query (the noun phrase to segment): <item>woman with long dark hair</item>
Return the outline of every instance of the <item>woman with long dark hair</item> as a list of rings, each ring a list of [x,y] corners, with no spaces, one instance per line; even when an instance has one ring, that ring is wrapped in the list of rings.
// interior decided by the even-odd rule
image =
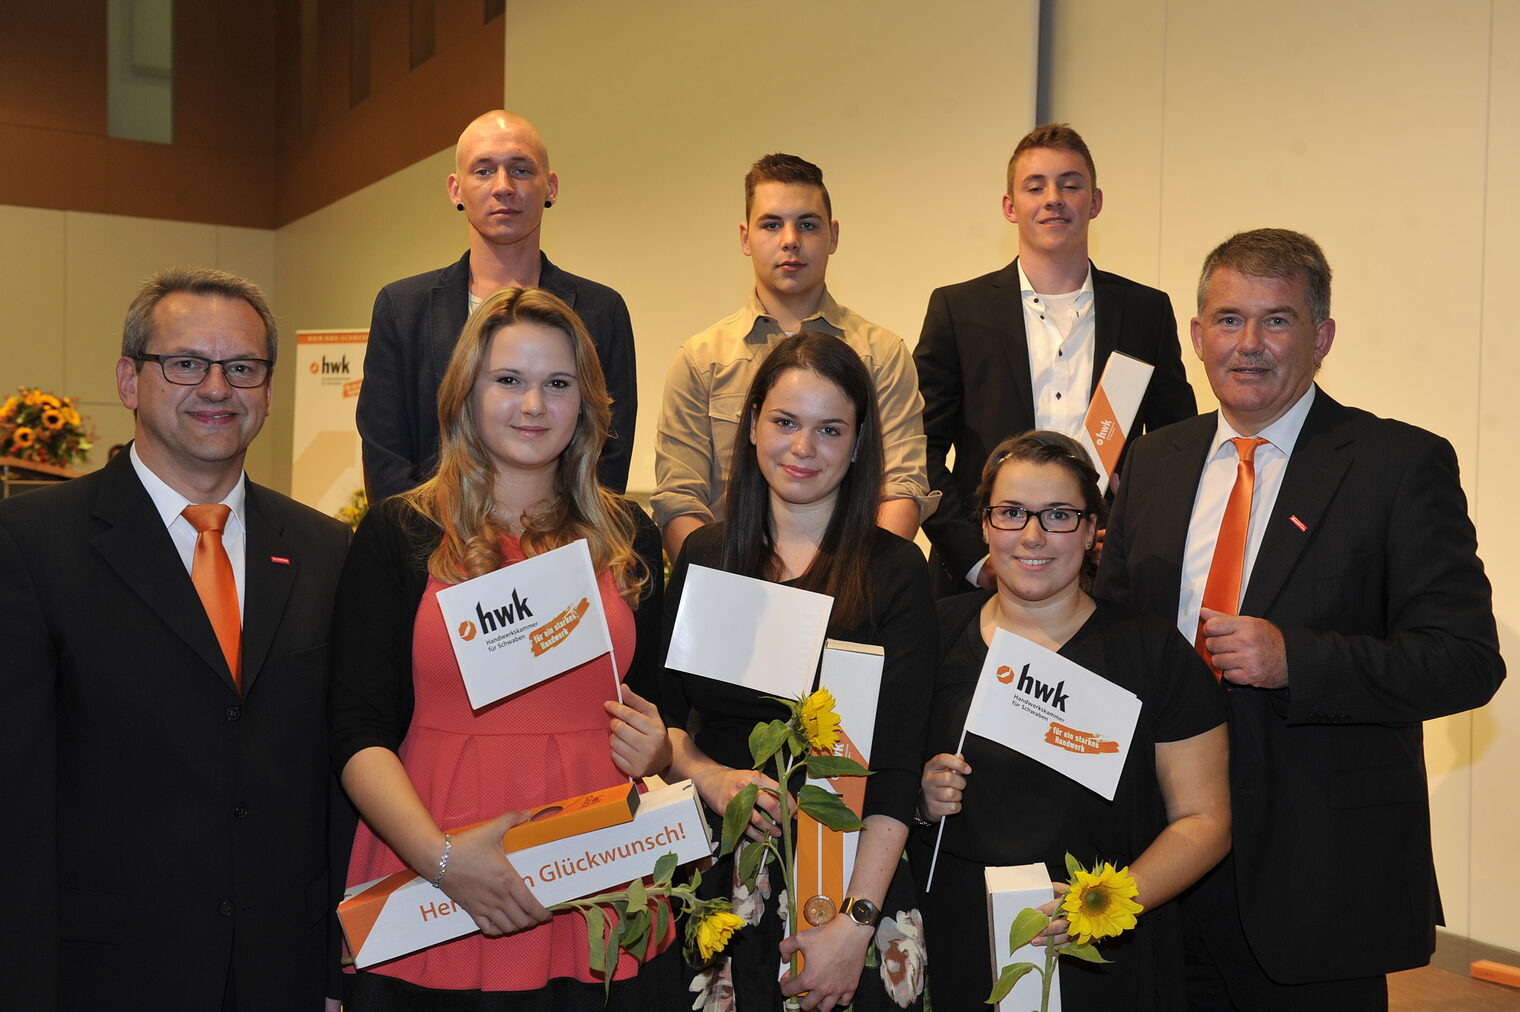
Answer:
[[[502,289],[482,302],[461,333],[440,387],[441,454],[436,476],[412,491],[380,503],[358,530],[341,582],[334,622],[333,754],[345,788],[362,815],[348,876],[350,886],[409,868],[433,881],[482,930],[348,977],[345,1004],[355,1009],[602,1010],[604,986],[591,971],[585,926],[579,914],[547,915],[501,851],[502,833],[533,807],[661,771],[668,762],[669,745],[656,708],[642,697],[654,695],[662,575],[657,531],[641,509],[597,484],[596,467],[611,416],[606,386],[591,340],[572,310],[552,294],[536,289]],[[435,596],[440,590],[583,538],[588,542],[614,651],[478,710],[472,711]],[[663,1008],[657,969],[673,960],[642,967],[626,954],[619,960],[610,1008]],[[615,683],[626,676],[621,705]]]
[[[746,397],[727,491],[726,520],[691,534],[671,575],[671,620],[690,565],[700,565],[832,596],[829,637],[884,647],[884,664],[863,813],[865,825],[845,892],[859,902],[817,926],[783,924],[782,877],[765,871],[753,892],[735,880],[732,856],[704,876],[704,887],[730,896],[750,926],[733,939],[726,954],[692,981],[699,1009],[742,1011],[779,1008],[784,996],[806,991],[803,1008],[917,1008],[924,970],[922,935],[902,854],[916,794],[934,652],[933,608],[924,556],[914,545],[875,525],[883,474],[879,418],[870,376],[854,350],[832,335],[804,332],[779,343],[762,364]],[[660,698],[673,746],[672,776],[691,777],[717,826],[730,799],[751,782],[775,788],[775,782],[751,768],[748,739],[754,724],[785,716],[784,708],[755,690],[668,670]],[[761,792],[746,831],[751,841],[778,832],[776,797]],[[801,975],[778,983],[782,961],[798,950],[806,959]],[[878,959],[866,969],[868,949],[875,945]]]

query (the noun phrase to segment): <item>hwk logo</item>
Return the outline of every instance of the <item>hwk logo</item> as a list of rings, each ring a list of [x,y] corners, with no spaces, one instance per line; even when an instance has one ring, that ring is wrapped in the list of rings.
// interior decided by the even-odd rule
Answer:
[[[1053,686],[1040,681],[1029,675],[1029,666],[1027,662],[1017,676],[1016,689],[1065,712],[1068,695],[1063,692],[1064,680]],[[1005,665],[998,669],[997,679],[1004,684],[1012,682],[1014,678],[1013,670]]]
[[[324,354],[321,358],[321,373],[325,375],[331,374],[350,375],[350,367],[347,355],[343,354],[337,361],[330,361]]]
[[[489,633],[506,627],[525,618],[533,617],[526,598],[520,598],[518,592],[514,589],[511,601],[499,608],[485,609],[478,602],[476,608],[480,632]]]

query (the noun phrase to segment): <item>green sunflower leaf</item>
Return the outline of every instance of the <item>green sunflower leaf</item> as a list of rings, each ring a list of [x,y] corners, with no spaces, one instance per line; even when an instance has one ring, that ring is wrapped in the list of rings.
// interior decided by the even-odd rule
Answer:
[[[758,785],[751,783],[737,793],[730,801],[725,809],[720,856],[726,856],[734,850],[748,825],[758,792]]]
[[[813,754],[808,756],[806,760],[808,775],[816,779],[823,779],[841,776],[868,776],[872,773],[855,760],[842,756]]]
[[[627,910],[637,911],[646,907],[648,903],[647,891],[642,879],[634,879],[625,890],[626,896]]]
[[[603,911],[599,906],[591,906],[582,911],[586,922],[588,934],[588,947],[590,959],[590,970],[606,975],[608,967],[604,942],[605,918]]]
[[[1085,870],[1077,860],[1068,851],[1065,855],[1065,863],[1068,874],[1068,882],[1075,883],[1078,870]]]
[[[737,873],[740,880],[745,883],[747,887],[753,889],[758,871],[764,862],[772,847],[770,843],[757,843],[752,842],[740,854],[737,865]]]
[[[1033,963],[1021,962],[1003,967],[990,996],[986,1001],[987,1004],[995,1004],[999,1002],[1009,994],[1016,983],[1024,976],[1036,967]]]
[[[1010,954],[1026,945],[1046,929],[1050,922],[1050,917],[1032,908],[1023,908],[1011,923],[1008,942]]]
[[[1069,955],[1090,963],[1096,963],[1100,964],[1111,962],[1105,959],[1091,943],[1083,944],[1070,942],[1057,949],[1059,955]]]
[[[669,886],[672,880],[674,872],[678,865],[677,855],[673,852],[669,852],[659,858],[654,868],[653,876],[655,884],[661,886]]]
[[[831,829],[838,831],[855,831],[863,828],[864,824],[846,804],[839,795],[807,783],[800,790],[798,796],[798,805],[801,810]]]
[[[773,756],[787,739],[789,731],[788,724],[778,720],[774,720],[766,724],[756,724],[749,737],[749,744],[754,767],[759,768]]]

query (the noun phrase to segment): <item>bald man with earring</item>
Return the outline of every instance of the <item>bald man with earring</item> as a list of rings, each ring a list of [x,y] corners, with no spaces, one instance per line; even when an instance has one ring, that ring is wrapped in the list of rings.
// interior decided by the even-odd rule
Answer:
[[[453,347],[470,312],[489,294],[508,286],[542,288],[561,298],[580,316],[592,336],[613,401],[611,431],[599,465],[601,483],[620,494],[626,489],[637,410],[637,384],[634,341],[630,317],[624,300],[615,290],[560,269],[541,250],[541,229],[545,215],[559,200],[559,183],[542,136],[531,122],[503,109],[477,116],[462,132],[456,146],[455,168],[445,182],[449,201],[469,222],[469,248],[455,264],[387,284],[375,301],[357,413],[367,489],[372,502],[411,489],[430,476],[437,463],[439,439],[436,405],[439,384]]]

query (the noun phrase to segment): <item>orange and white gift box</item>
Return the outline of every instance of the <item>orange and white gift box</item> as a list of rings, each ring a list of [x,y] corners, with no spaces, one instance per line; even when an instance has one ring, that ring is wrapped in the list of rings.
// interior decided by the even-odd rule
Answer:
[[[1077,439],[1088,451],[1098,472],[1100,492],[1107,492],[1110,474],[1117,471],[1119,458],[1132,429],[1154,368],[1147,362],[1115,351],[1109,357],[1099,383],[1095,389],[1081,430],[1075,434]]]
[[[600,793],[618,798],[602,805],[601,815],[586,814],[589,806],[574,806],[578,799],[557,803],[567,810],[543,821],[521,823],[503,837],[508,857],[536,899],[546,906],[614,889],[651,873],[660,857],[673,852],[682,865],[711,855],[712,847],[700,800],[690,781],[680,781],[639,796],[632,817],[608,824],[621,803],[624,816],[631,810],[620,789]],[[349,888],[337,911],[356,967],[363,968],[478,931],[472,918],[429,880],[408,870]],[[574,834],[532,843],[561,818]],[[575,833],[574,818],[600,820],[602,827]]]
[[[998,979],[1002,967],[1018,962],[1030,962],[1043,969],[1046,956],[1045,948],[1027,944],[1012,954],[1008,952],[1009,932],[1016,917],[1024,908],[1035,908],[1049,902],[1054,896],[1052,882],[1045,864],[1033,863],[1021,866],[988,867],[984,870],[987,895],[990,950],[992,955],[992,980]],[[997,1007],[998,1012],[1020,1012],[1040,1006],[1043,980],[1040,973],[1031,972],[1023,976]],[[1049,1012],[1060,1012],[1059,959],[1054,967]]]
[[[884,660],[882,647],[829,639],[825,642],[819,684],[833,694],[840,719],[840,739],[833,753],[850,758],[869,769]],[[834,831],[801,812],[798,816],[795,883],[801,903],[817,895],[830,899],[836,911],[844,902],[858,846],[859,833]],[[830,780],[808,780],[816,786],[838,793],[857,816],[861,816],[867,777],[841,777]]]

